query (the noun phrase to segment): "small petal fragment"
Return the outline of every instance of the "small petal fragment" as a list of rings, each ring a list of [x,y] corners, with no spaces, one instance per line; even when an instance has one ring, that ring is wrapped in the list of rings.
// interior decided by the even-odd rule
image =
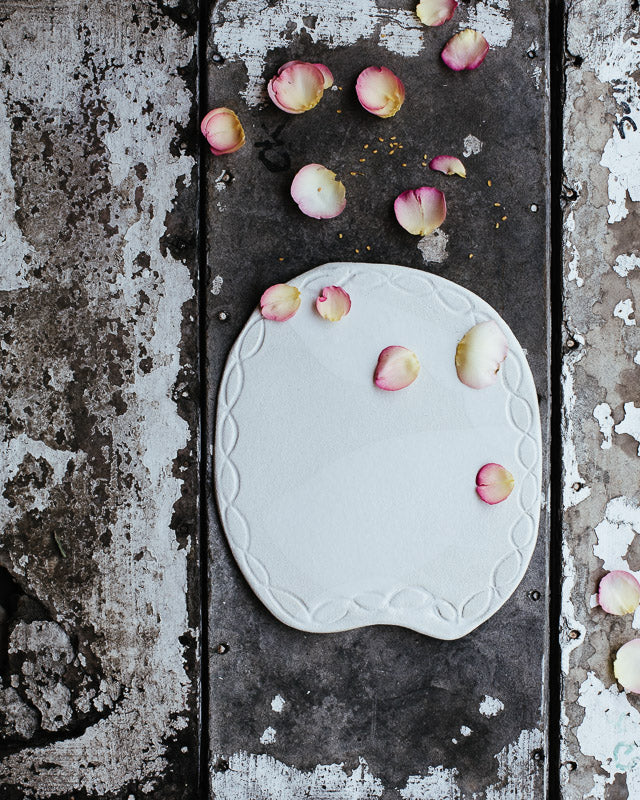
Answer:
[[[510,494],[514,486],[514,477],[507,469],[500,465],[495,463],[488,463],[481,468],[477,474],[476,479],[476,491],[480,498],[486,503],[491,505],[499,503],[505,500]]]
[[[212,110],[203,118],[201,125],[201,130],[207,141],[213,154],[218,156],[233,153],[242,147],[245,142],[245,133],[238,117],[231,109],[220,107]]]
[[[349,294],[340,287],[336,286],[331,286],[323,288],[321,294],[316,301],[316,307],[319,314],[325,319],[333,322],[338,321],[349,313],[351,306],[351,302]]]
[[[439,190],[432,187],[421,187],[415,190],[408,190],[399,195],[394,202],[394,209],[396,217],[400,225],[411,234],[423,236],[430,234],[440,226],[446,217],[446,203],[444,194]]]
[[[626,643],[618,650],[615,658],[613,667],[615,677],[625,690],[633,693],[640,694],[640,639],[635,639]]]
[[[476,69],[484,60],[489,49],[489,44],[482,34],[471,29],[465,29],[452,37],[445,46],[441,54],[441,58],[447,66],[456,71]]]
[[[441,155],[436,157],[429,162],[430,169],[441,172],[447,175],[457,175],[463,178],[466,178],[466,168],[460,159],[456,157],[448,155]]]
[[[298,61],[290,61],[283,65],[269,82],[267,88],[269,96],[277,107],[290,114],[299,114],[314,108],[323,96],[324,89],[329,88],[333,83],[333,75],[325,65]]]
[[[421,0],[416,9],[416,13],[421,22],[428,26],[438,26],[451,19],[458,5],[457,0]]]
[[[356,92],[360,103],[364,109],[381,118],[388,118],[393,116],[400,110],[405,98],[405,88],[402,82],[392,71],[385,67],[372,67],[367,68],[360,73],[356,82]]]
[[[605,612],[615,615],[622,615],[634,613],[640,603],[640,583],[631,573],[621,570],[614,570],[603,577],[600,582],[598,592],[598,602]]]
[[[387,391],[396,391],[407,387],[417,378],[420,368],[419,360],[413,352],[402,346],[389,346],[380,353],[374,375],[374,383],[380,388]]]
[[[461,382],[473,389],[481,389],[489,386],[496,382],[501,363],[505,360],[508,352],[508,347],[506,338],[495,321],[491,320],[476,325],[468,331],[457,345],[455,363],[458,376]]]
[[[336,173],[319,164],[309,164],[299,170],[293,180],[291,187],[291,196],[305,215],[318,219],[328,219],[336,217],[343,211],[346,205],[346,193],[344,185],[336,178]]]
[[[262,316],[267,319],[281,322],[289,319],[294,316],[300,305],[301,301],[300,292],[296,287],[285,284],[277,284],[267,289],[263,294],[260,301],[260,308]]]

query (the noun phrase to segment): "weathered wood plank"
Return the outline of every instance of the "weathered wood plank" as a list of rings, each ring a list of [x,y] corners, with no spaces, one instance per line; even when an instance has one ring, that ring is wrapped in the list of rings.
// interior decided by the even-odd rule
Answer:
[[[244,0],[222,0],[213,11],[209,53],[209,106],[229,105],[237,111],[247,132],[247,145],[233,156],[211,160],[208,166],[209,318],[209,417],[213,419],[217,384],[228,349],[265,288],[326,261],[347,260],[397,263],[430,270],[465,285],[492,303],[504,316],[528,350],[546,418],[547,399],[546,120],[546,5],[493,0],[461,5],[455,22],[437,29],[422,28],[407,4],[366,0],[319,4],[296,0],[259,4]],[[546,518],[532,566],[519,589],[498,615],[468,637],[456,642],[438,642],[403,629],[373,628],[326,636],[305,635],[281,625],[260,605],[242,579],[228,551],[210,497],[211,541],[211,714],[212,788],[218,800],[318,798],[467,798],[478,792],[492,798],[542,798],[546,635]],[[292,119],[265,102],[265,79],[290,58],[326,62],[339,84],[312,112]],[[323,223],[303,218],[287,195],[294,172],[309,161],[327,164],[346,178],[348,209],[337,220]],[[441,234],[421,244],[398,228],[391,211],[392,199],[404,189],[425,183],[445,188],[450,212]],[[408,88],[406,105],[394,120],[375,120],[360,109],[352,89],[359,70],[371,64],[384,64],[399,73]],[[439,51],[448,37],[467,21],[486,32],[494,47],[484,65],[474,74],[453,75],[440,64]],[[467,155],[468,181],[438,181],[421,162],[443,151]],[[501,700],[505,710],[491,717],[481,705],[485,695]],[[404,147],[388,156],[390,136]]]
[[[161,789],[163,798],[194,797],[198,759],[197,698],[198,573],[197,458],[198,417],[196,268],[195,99],[195,36],[197,12],[189,5],[71,0],[51,3],[4,2],[0,10],[0,293],[2,401],[0,451],[3,588],[1,599],[5,613],[2,659],[0,793],[7,798],[92,795],[131,798]]]
[[[640,292],[640,131],[640,109],[638,7],[632,0],[582,1],[568,4],[564,164],[566,178],[564,216],[564,456],[564,582],[561,639],[563,650],[563,793],[565,798],[640,798],[639,706],[637,698],[619,691],[612,670],[612,656],[620,645],[638,635],[639,618],[613,618],[592,603],[600,577],[610,569],[638,570],[640,521],[639,455],[640,427],[640,337],[635,311]]]

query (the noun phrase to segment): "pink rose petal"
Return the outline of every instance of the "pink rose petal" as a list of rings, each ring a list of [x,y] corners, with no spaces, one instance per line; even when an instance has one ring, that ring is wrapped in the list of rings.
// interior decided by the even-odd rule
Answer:
[[[513,476],[507,469],[500,465],[495,463],[488,463],[479,470],[476,477],[476,491],[480,498],[486,503],[491,505],[499,503],[505,500],[510,494],[514,485],[514,480]]]
[[[507,356],[508,347],[506,338],[495,321],[491,320],[476,325],[467,332],[457,345],[455,363],[458,376],[461,382],[473,389],[480,389],[485,388],[495,383],[500,366]]]
[[[314,108],[323,96],[324,89],[330,87],[333,83],[333,77],[329,69],[323,65],[297,61],[290,61],[283,65],[269,82],[267,88],[269,96],[277,107],[290,114],[299,114]]]
[[[441,54],[441,58],[447,66],[456,71],[476,69],[484,60],[490,46],[482,34],[471,29],[465,29],[452,37],[445,46]]]
[[[638,694],[640,694],[640,639],[635,639],[626,643],[617,651],[613,666],[614,674],[617,680],[626,691]]]
[[[351,306],[351,302],[349,294],[340,287],[336,286],[331,286],[323,288],[321,294],[316,301],[316,307],[318,312],[323,318],[333,322],[338,321],[349,313]]]
[[[328,219],[336,217],[343,211],[346,205],[346,193],[344,185],[336,178],[336,174],[323,166],[318,164],[309,164],[299,170],[293,180],[291,187],[291,196],[305,215],[318,219]]]
[[[387,391],[396,391],[407,387],[417,378],[420,368],[419,360],[413,352],[402,346],[389,346],[380,353],[374,375],[374,382],[380,388]]]
[[[447,175],[457,175],[466,179],[466,170],[464,165],[460,159],[456,157],[448,155],[441,155],[432,159],[429,163],[430,169],[441,172]]]
[[[356,91],[359,101],[365,110],[381,118],[388,118],[393,116],[400,110],[405,98],[405,89],[403,83],[392,71],[385,67],[377,67],[371,66],[361,72],[356,82]]]
[[[599,583],[598,596],[598,602],[605,612],[615,615],[622,615],[634,613],[640,603],[640,583],[631,573],[621,570],[614,570],[605,575]]]
[[[421,0],[416,9],[416,13],[421,22],[428,26],[438,26],[451,19],[458,5],[457,0]]]
[[[233,153],[242,147],[245,142],[245,136],[243,128],[236,114],[230,109],[223,107],[212,109],[203,119],[201,125],[201,130],[207,141],[213,154],[218,156]]]
[[[430,234],[442,224],[446,217],[446,203],[444,194],[439,190],[432,187],[421,187],[415,190],[408,190],[399,195],[394,202],[394,211],[399,224],[411,234],[423,236]]]
[[[260,308],[262,316],[267,319],[281,322],[290,319],[297,311],[301,302],[300,292],[296,287],[285,284],[277,284],[267,289],[263,294],[260,301]]]

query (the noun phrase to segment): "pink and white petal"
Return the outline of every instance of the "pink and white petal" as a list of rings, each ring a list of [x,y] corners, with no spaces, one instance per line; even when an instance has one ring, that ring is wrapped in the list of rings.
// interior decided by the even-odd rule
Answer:
[[[325,65],[320,63],[314,63],[313,65],[322,73],[324,81],[323,87],[325,90],[333,86],[334,80],[333,75],[329,68]]]
[[[455,71],[476,69],[484,60],[489,49],[489,44],[483,35],[477,31],[470,29],[465,29],[452,37],[445,46],[441,54],[441,58],[448,67]]]
[[[397,197],[394,203],[394,209],[397,220],[401,226],[411,234],[423,236],[430,234],[440,226],[446,217],[446,201],[443,192],[432,187],[421,187],[417,189],[405,191]]]
[[[458,5],[457,0],[421,0],[416,9],[416,13],[421,22],[428,26],[438,26],[451,19]]]
[[[432,159],[429,163],[430,169],[441,172],[447,175],[457,175],[466,179],[466,168],[460,159],[456,157],[448,155],[441,155]]]
[[[356,91],[359,101],[365,110],[381,118],[388,118],[394,116],[402,106],[405,98],[405,88],[402,82],[392,71],[385,67],[377,67],[373,66],[367,68],[360,73],[356,82]]]
[[[631,573],[621,570],[614,570],[605,575],[600,581],[598,591],[598,602],[605,612],[615,615],[633,614],[640,604],[640,583]]]
[[[495,321],[491,320],[476,325],[469,330],[459,342],[456,349],[455,362],[458,377],[462,383],[474,389],[483,389],[495,383],[501,365],[508,353],[507,339]]]
[[[613,666],[615,677],[625,690],[633,693],[640,694],[640,639],[634,639],[624,644],[617,652]]]
[[[211,152],[217,155],[223,155],[233,153],[242,147],[245,142],[245,133],[238,117],[231,109],[221,107],[212,110],[202,119],[201,130],[210,146]]]
[[[389,346],[380,353],[374,375],[374,383],[380,388],[387,391],[395,391],[405,388],[415,381],[420,371],[420,364],[416,354],[402,346]]]
[[[349,294],[339,286],[330,286],[323,288],[320,295],[316,301],[316,308],[319,314],[325,319],[332,321],[338,321],[349,313],[351,306],[351,302]]]
[[[316,66],[306,62],[293,61],[285,64],[269,82],[267,88],[269,96],[276,106],[287,113],[299,114],[311,109],[320,101],[324,91],[325,73]]]
[[[500,465],[495,463],[488,463],[479,470],[476,477],[476,491],[480,498],[486,503],[491,505],[499,503],[503,501],[509,496],[513,489],[514,485],[514,477],[507,469]]]
[[[305,215],[318,219],[330,219],[338,216],[344,209],[346,205],[346,191],[344,185],[338,180],[335,173],[320,164],[309,164],[299,170],[293,180],[291,187],[291,196]]]
[[[289,319],[294,316],[300,305],[301,301],[300,292],[296,287],[285,284],[277,284],[267,289],[263,294],[260,301],[260,308],[262,316],[267,319],[281,322]]]

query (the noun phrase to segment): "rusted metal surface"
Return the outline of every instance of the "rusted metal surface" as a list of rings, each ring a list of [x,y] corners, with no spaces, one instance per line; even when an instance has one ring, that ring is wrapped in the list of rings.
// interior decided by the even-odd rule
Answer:
[[[564,433],[564,577],[561,639],[563,651],[562,785],[566,800],[640,797],[639,703],[636,696],[619,691],[613,675],[612,658],[619,645],[638,636],[639,616],[615,618],[602,612],[593,598],[600,578],[608,569],[639,569],[640,502],[639,462],[640,418],[640,335],[635,313],[640,291],[640,86],[639,81],[640,49],[638,5],[630,0],[582,1],[568,4],[564,159],[565,179],[564,220]]]
[[[477,292],[500,311],[529,352],[545,421],[547,406],[547,298],[546,5],[499,0],[461,4],[454,22],[437,29],[423,28],[407,4],[367,0],[320,4],[294,0],[260,4],[247,0],[223,0],[213,10],[208,52],[209,107],[227,105],[238,112],[247,133],[247,145],[235,154],[208,162],[208,332],[209,420],[213,419],[218,381],[228,349],[265,288],[327,261],[365,261],[403,264],[439,273]],[[544,795],[547,519],[545,514],[533,563],[515,595],[494,618],[460,641],[442,643],[400,628],[375,627],[326,636],[306,635],[279,624],[255,599],[229,554],[210,496],[210,731],[212,792],[220,800],[293,800],[300,797],[442,799],[469,797],[541,799]],[[265,101],[265,79],[290,58],[326,62],[338,84],[310,113],[291,118]],[[310,162],[324,163],[345,178],[348,208],[340,218],[321,222],[303,217],[288,196],[295,170]],[[440,233],[421,242],[402,231],[393,218],[392,201],[400,191],[425,184],[438,186],[447,193],[449,213]],[[376,120],[359,107],[353,88],[358,71],[372,64],[389,66],[406,82],[408,100],[393,120]],[[454,75],[440,63],[439,52],[450,35],[467,22],[484,31],[493,47],[485,63],[475,73]],[[468,180],[447,179],[427,170],[424,159],[444,152],[465,156]]]
[[[193,797],[198,758],[197,701],[198,578],[197,467],[197,309],[194,290],[196,210],[195,9],[173,4],[69,1],[52,3],[3,2],[0,12],[0,301],[2,399],[0,447],[1,593],[0,796],[8,798],[64,796],[143,797],[161,790],[164,798]]]

